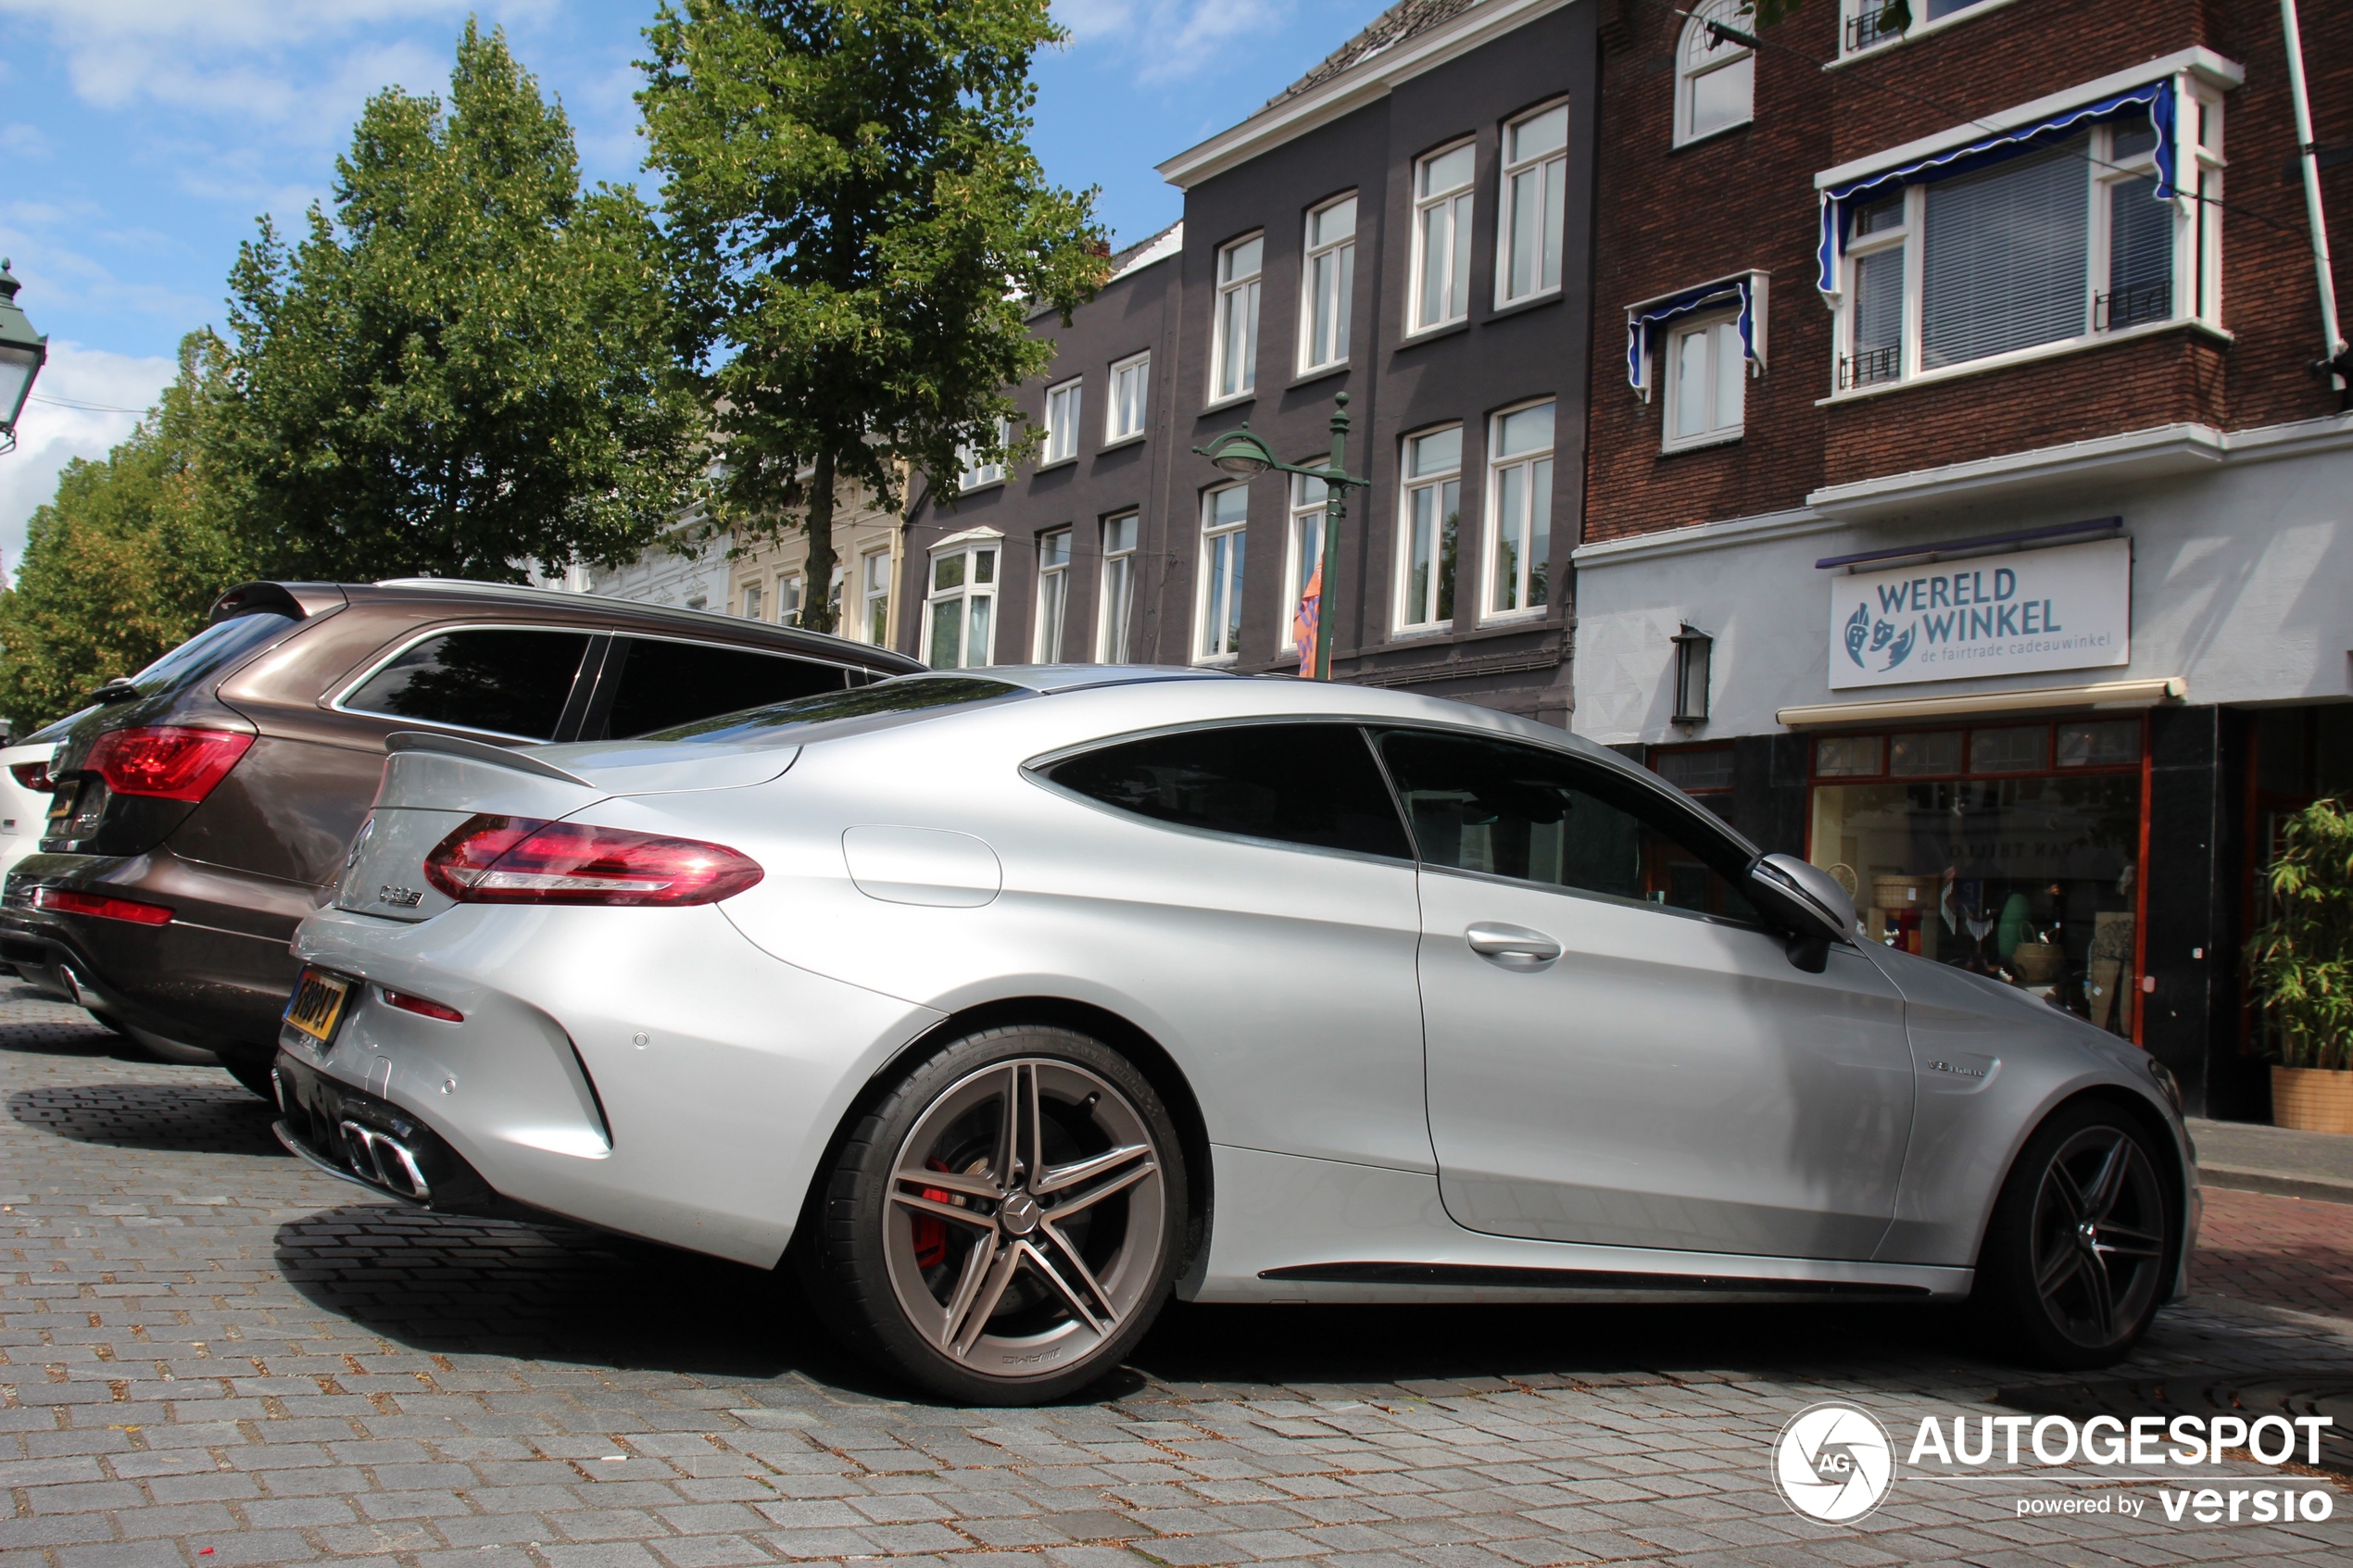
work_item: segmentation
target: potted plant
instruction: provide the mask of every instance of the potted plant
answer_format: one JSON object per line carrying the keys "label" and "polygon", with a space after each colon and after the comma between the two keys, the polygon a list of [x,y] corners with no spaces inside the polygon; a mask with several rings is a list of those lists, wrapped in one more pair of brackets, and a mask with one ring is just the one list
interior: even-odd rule
{"label": "potted plant", "polygon": [[2258,879],[2271,915],[2248,942],[2248,965],[2253,1000],[2261,1008],[2271,1067],[2273,1116],[2276,1125],[2353,1135],[2353,802],[2324,797],[2287,819],[2278,856]]}

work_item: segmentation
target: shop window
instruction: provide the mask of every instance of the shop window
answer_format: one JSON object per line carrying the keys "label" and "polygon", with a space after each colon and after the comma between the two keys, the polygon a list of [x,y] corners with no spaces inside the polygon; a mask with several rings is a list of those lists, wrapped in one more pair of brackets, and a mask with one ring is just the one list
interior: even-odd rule
{"label": "shop window", "polygon": [[2118,1035],[2131,1037],[2134,1026],[2143,721],[2105,719],[2001,724],[1890,734],[1822,737],[1816,742],[1808,857],[1853,892],[1869,937],[1896,948],[2005,981]]}

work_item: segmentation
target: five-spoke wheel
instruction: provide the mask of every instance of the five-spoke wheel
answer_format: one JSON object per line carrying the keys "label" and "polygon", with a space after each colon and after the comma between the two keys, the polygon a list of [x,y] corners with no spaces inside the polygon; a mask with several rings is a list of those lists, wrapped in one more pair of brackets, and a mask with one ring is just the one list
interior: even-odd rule
{"label": "five-spoke wheel", "polygon": [[834,1167],[818,1233],[800,1251],[815,1304],[851,1342],[892,1369],[953,1398],[988,1402],[1027,1402],[1083,1385],[1114,1367],[1166,1298],[1183,1228],[1185,1177],[1175,1131],[1148,1080],[1102,1043],[1058,1029],[992,1030],[951,1044],[910,1072],[859,1126]]}

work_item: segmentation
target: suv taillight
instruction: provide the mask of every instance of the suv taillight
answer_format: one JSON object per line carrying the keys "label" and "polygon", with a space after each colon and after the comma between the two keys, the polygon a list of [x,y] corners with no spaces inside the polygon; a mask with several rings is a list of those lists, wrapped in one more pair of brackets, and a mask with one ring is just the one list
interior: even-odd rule
{"label": "suv taillight", "polygon": [[55,785],[46,761],[12,764],[8,770],[18,784],[29,792],[45,795],[53,792]]}
{"label": "suv taillight", "polygon": [[98,737],[82,766],[100,775],[112,794],[196,803],[202,801],[237,764],[256,738],[248,733],[183,726],[146,726],[109,732]]}
{"label": "suv taillight", "polygon": [[714,844],[581,824],[478,814],[451,833],[425,858],[424,873],[432,884],[457,902],[631,906],[678,906],[715,902],[755,885],[764,874],[760,865],[733,849]]}

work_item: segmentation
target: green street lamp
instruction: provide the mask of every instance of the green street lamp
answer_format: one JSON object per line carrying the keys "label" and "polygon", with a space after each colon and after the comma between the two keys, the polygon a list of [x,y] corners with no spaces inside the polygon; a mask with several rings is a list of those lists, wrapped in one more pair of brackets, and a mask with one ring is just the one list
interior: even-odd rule
{"label": "green street lamp", "polygon": [[9,260],[0,257],[0,454],[15,448],[17,423],[36,376],[45,361],[47,337],[34,332],[29,320],[15,302],[20,284],[8,270]]}
{"label": "green street lamp", "polygon": [[1349,487],[1369,487],[1370,481],[1350,475],[1345,470],[1349,394],[1341,392],[1335,395],[1336,408],[1330,422],[1332,444],[1329,465],[1323,467],[1291,465],[1277,459],[1264,440],[1250,431],[1246,423],[1193,450],[1223,471],[1247,480],[1271,470],[1315,479],[1327,488],[1326,516],[1322,540],[1319,598],[1316,620],[1314,679],[1330,680],[1332,622],[1327,608],[1337,581],[1339,526],[1344,515],[1346,492]]}

